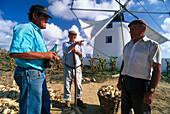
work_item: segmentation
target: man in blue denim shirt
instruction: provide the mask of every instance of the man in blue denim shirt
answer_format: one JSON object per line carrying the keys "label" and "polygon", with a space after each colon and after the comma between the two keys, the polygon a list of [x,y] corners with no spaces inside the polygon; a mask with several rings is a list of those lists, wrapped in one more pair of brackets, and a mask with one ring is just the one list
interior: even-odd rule
{"label": "man in blue denim shirt", "polygon": [[46,23],[49,22],[48,17],[52,19],[52,18],[47,12],[47,11],[46,7],[39,5],[33,5],[29,10],[29,22],[25,24],[21,24],[14,27],[13,32],[13,39],[10,47],[10,51],[9,52],[11,57],[15,58],[15,61],[18,66],[16,67],[14,75],[14,78],[16,82],[20,89],[19,108],[19,113],[22,114],[50,114],[50,97],[46,84],[46,74],[44,70],[48,67],[45,66],[45,61],[48,60],[55,59],[53,60],[58,61],[59,59],[55,52],[47,52],[47,50],[42,34],[41,29],[46,29]]}
{"label": "man in blue denim shirt", "polygon": [[81,59],[85,57],[85,52],[83,46],[83,40],[76,42],[77,34],[75,31],[69,31],[69,36],[68,34],[69,40],[70,41],[63,43],[63,56],[62,61],[64,65],[63,73],[64,77],[64,98],[66,102],[65,107],[70,107],[71,95],[71,87],[73,76],[75,76],[75,71],[74,56],[73,54],[75,53],[76,66],[77,80],[77,105],[81,107],[82,108],[86,108],[86,105],[83,103],[82,98],[82,91],[81,84],[82,78],[81,63]]}

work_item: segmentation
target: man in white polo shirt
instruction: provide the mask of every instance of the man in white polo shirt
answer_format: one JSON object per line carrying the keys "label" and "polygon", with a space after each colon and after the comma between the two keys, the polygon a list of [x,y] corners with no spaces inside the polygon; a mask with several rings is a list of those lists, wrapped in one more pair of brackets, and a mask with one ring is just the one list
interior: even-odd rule
{"label": "man in white polo shirt", "polygon": [[157,86],[161,76],[161,51],[160,47],[158,43],[152,40],[147,38],[144,34],[146,29],[146,22],[143,20],[138,19],[131,22],[128,26],[130,29],[131,41],[126,44],[123,51],[123,59],[119,80],[117,86],[119,90],[122,90],[121,102],[121,108],[122,114],[128,114],[132,107],[135,113],[136,114],[142,114],[146,113],[149,114],[151,113],[151,109],[149,104],[151,104],[153,100],[153,95],[155,91],[156,86]]}

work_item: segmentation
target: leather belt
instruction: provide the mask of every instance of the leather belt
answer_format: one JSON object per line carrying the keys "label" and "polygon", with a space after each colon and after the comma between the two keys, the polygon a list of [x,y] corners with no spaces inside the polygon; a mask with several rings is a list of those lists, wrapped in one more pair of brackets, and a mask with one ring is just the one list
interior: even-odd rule
{"label": "leather belt", "polygon": [[[66,66],[70,68],[75,69],[75,67],[73,67],[70,66],[66,64],[63,64]],[[80,65],[76,67],[77,68],[81,66],[82,65]]]}
{"label": "leather belt", "polygon": [[36,69],[32,67],[28,67],[28,68],[17,66],[18,67],[24,69],[28,69],[26,70],[32,69],[41,71],[45,71],[46,70],[42,70]]}

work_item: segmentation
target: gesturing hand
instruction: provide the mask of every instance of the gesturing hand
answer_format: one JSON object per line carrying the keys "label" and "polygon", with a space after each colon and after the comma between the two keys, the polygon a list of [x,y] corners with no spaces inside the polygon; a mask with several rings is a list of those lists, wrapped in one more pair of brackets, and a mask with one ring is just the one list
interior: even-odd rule
{"label": "gesturing hand", "polygon": [[83,44],[84,40],[79,40],[81,41],[75,42],[81,46],[85,45]]}

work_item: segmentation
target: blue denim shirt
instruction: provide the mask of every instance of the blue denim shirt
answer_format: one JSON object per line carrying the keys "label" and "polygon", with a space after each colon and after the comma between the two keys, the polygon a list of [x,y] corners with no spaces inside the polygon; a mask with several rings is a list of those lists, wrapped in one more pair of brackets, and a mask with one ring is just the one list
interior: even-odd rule
{"label": "blue denim shirt", "polygon": [[[72,51],[69,51],[68,47],[73,44],[72,43],[70,40],[69,42],[67,42],[63,43],[63,56],[62,61],[63,63],[68,65],[72,67],[74,67],[74,56]],[[80,57],[77,53],[76,56],[76,66],[82,65],[81,64],[81,58],[82,58],[86,58],[85,57],[86,54],[84,49],[83,46],[76,45],[75,48],[75,49],[79,50],[82,54],[82,56]]]}
{"label": "blue denim shirt", "polygon": [[[14,53],[23,53],[32,51],[37,52],[47,52],[47,48],[44,41],[42,34],[41,29],[31,22],[25,24],[21,24],[14,27],[13,32],[13,39],[10,48],[9,54]],[[21,59],[15,58],[16,65],[20,66],[21,67],[27,68],[32,67],[36,69],[43,70],[47,69],[44,66],[44,59]]]}

